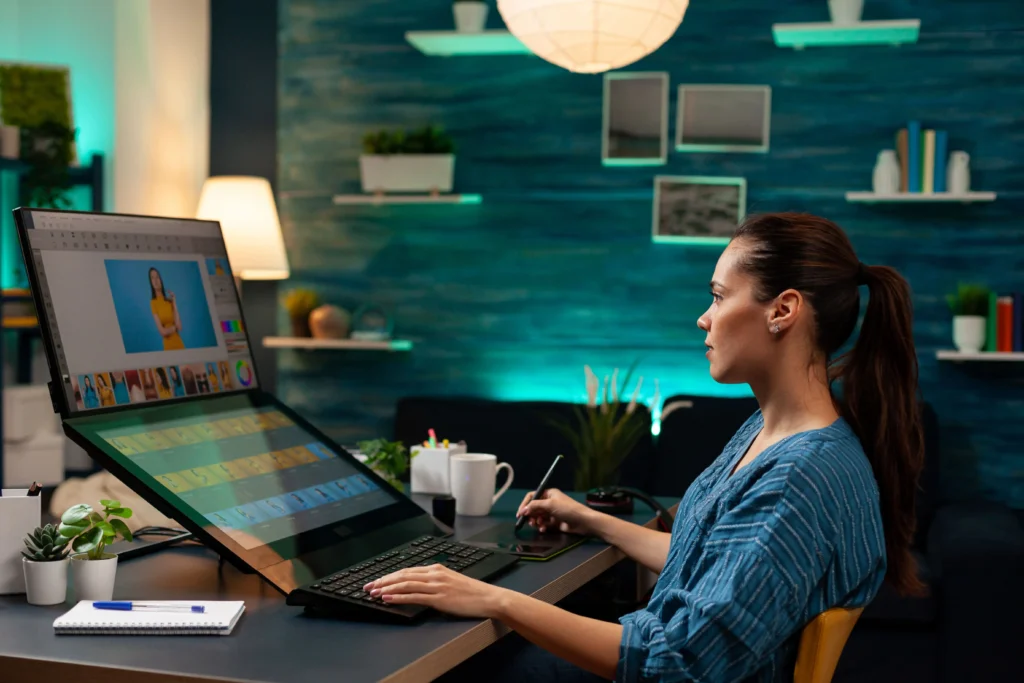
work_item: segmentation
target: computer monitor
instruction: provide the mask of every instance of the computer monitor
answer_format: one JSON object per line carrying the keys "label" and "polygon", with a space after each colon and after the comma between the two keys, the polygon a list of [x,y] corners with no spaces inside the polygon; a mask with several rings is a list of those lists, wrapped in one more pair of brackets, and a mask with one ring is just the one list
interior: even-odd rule
{"label": "computer monitor", "polygon": [[53,344],[53,359],[66,414],[256,389],[258,382],[239,301],[219,223],[210,221],[31,210],[23,213],[34,281],[38,283],[37,301]]}
{"label": "computer monitor", "polygon": [[419,507],[316,428],[262,389],[218,222],[29,209],[17,209],[15,215],[51,372],[51,392],[66,434],[117,477],[239,567],[257,570],[284,593],[365,552],[368,537],[378,543],[431,532],[436,526]]}

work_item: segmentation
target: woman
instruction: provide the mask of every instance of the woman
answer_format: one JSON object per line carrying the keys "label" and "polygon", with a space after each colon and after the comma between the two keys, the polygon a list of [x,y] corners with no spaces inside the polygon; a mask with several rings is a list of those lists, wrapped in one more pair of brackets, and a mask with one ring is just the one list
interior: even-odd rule
{"label": "woman", "polygon": [[[534,527],[597,535],[660,575],[648,607],[609,623],[578,616],[526,596],[471,579],[439,566],[406,569],[369,584],[370,592],[388,602],[422,604],[460,615],[498,618],[540,647],[521,648],[507,664],[508,680],[778,681],[792,679],[798,635],[806,623],[830,607],[862,607],[871,601],[885,578],[902,594],[921,590],[909,548],[914,529],[914,493],[924,451],[916,401],[917,363],[912,338],[910,293],[906,282],[893,268],[861,265],[844,233],[830,221],[804,214],[777,214],[748,218],[719,259],[711,284],[711,306],[696,322],[704,334],[711,375],[717,382],[750,384],[760,408],[736,434],[718,459],[692,484],[680,504],[672,534],[642,528],[591,510],[553,489],[537,500],[525,499],[520,509]],[[870,294],[861,330],[849,354],[832,361],[857,324],[861,285]],[[841,379],[841,396],[829,390],[834,379]]]}
{"label": "woman", "polygon": [[156,387],[159,399],[168,399],[172,398],[172,392],[165,368],[159,366],[156,370],[157,380]]}
{"label": "woman", "polygon": [[83,401],[85,409],[91,409],[98,408],[100,404],[98,399],[90,377],[89,375],[85,375],[83,379]]}
{"label": "woman", "polygon": [[128,404],[130,401],[129,392],[122,372],[113,372],[111,375],[115,400],[118,405]]}
{"label": "woman", "polygon": [[156,268],[152,267],[149,270],[149,278],[151,289],[151,309],[157,330],[162,337],[164,350],[178,350],[186,348],[180,335],[182,328],[181,320],[173,292],[165,293],[162,277]]}
{"label": "woman", "polygon": [[104,374],[96,374],[97,386],[100,406],[106,407],[109,406],[114,406],[116,403],[114,393],[110,387],[107,379]]}
{"label": "woman", "polygon": [[220,387],[217,372],[217,366],[212,363],[207,363],[207,376],[210,388],[212,392],[216,393],[220,391]]}
{"label": "woman", "polygon": [[177,368],[173,366],[169,366],[167,369],[174,397],[185,397],[185,392],[183,382],[178,372]]}

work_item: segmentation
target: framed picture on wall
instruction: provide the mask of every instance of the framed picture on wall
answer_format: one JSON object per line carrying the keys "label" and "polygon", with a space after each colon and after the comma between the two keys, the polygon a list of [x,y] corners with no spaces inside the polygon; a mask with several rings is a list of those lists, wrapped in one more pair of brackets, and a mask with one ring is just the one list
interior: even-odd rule
{"label": "framed picture on wall", "polygon": [[[22,128],[31,128],[49,123],[62,126],[70,133],[75,130],[73,114],[70,74],[70,68],[65,66],[4,61],[0,61],[0,125]],[[76,142],[71,139],[68,163],[73,163],[77,158]]]}
{"label": "framed picture on wall", "polygon": [[614,72],[605,74],[604,85],[602,139],[602,164],[608,166],[628,166],[661,165],[667,163],[668,145],[668,90],[669,78],[667,72]]}
{"label": "framed picture on wall", "polygon": [[700,85],[693,84],[678,86],[675,150],[687,152],[765,152],[769,150],[771,106],[771,87],[766,85]]}
{"label": "framed picture on wall", "polygon": [[652,240],[659,243],[724,245],[728,243],[739,224],[745,216],[746,206],[746,179],[736,177],[675,176],[655,176],[654,187]]}

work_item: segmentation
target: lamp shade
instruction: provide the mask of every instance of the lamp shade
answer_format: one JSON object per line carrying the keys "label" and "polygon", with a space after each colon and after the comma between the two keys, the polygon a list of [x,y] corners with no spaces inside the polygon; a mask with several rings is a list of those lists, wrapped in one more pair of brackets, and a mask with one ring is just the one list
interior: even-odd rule
{"label": "lamp shade", "polygon": [[497,7],[509,31],[536,55],[569,71],[583,73],[598,73],[626,66],[653,52],[671,37],[681,23],[689,0],[497,0]]}
{"label": "lamp shade", "polygon": [[196,218],[220,221],[233,275],[244,280],[275,280],[289,277],[290,272],[274,198],[270,183],[265,178],[246,176],[216,176],[207,179],[203,186]]}

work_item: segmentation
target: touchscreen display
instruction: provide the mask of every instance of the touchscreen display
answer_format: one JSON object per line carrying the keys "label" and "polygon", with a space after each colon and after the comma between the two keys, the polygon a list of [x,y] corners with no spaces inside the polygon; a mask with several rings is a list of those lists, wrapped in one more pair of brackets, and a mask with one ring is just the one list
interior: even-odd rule
{"label": "touchscreen display", "polygon": [[153,416],[129,421],[122,419],[110,427],[98,426],[94,435],[121,455],[126,461],[154,479],[166,496],[174,497],[248,550],[393,504],[395,498],[279,410],[234,400],[225,409],[165,419]]}

